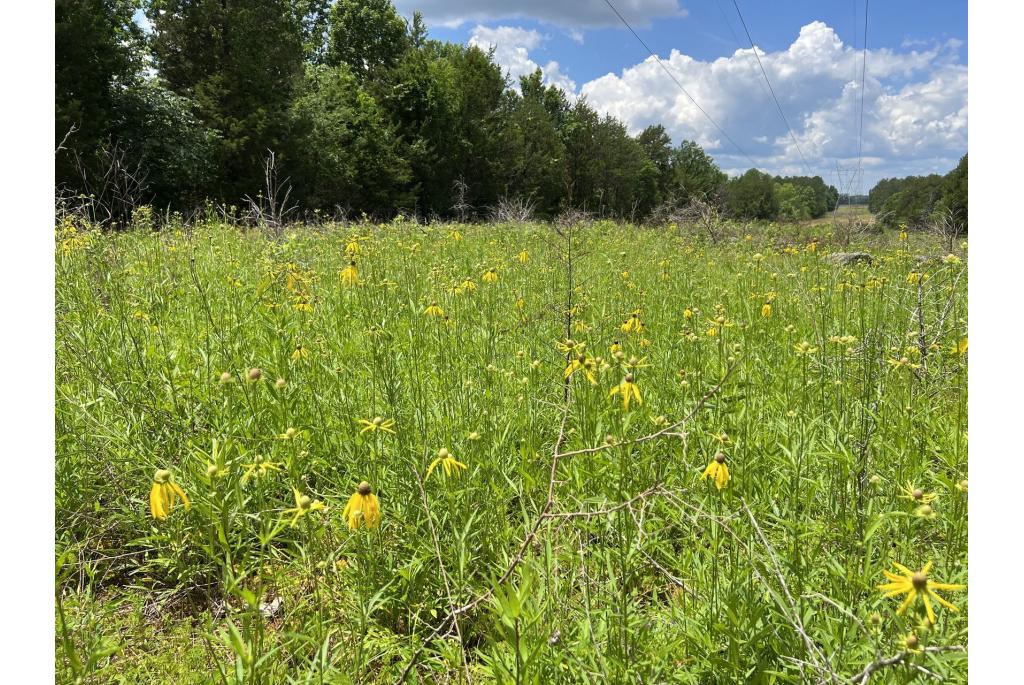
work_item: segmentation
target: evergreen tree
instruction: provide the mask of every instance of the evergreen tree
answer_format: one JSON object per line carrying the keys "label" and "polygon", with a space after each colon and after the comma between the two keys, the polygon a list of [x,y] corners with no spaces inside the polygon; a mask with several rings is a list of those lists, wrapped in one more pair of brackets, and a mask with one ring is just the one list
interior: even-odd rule
{"label": "evergreen tree", "polygon": [[[263,161],[268,149],[279,152],[285,149],[291,93],[302,77],[305,52],[302,15],[295,0],[152,0],[147,12],[153,27],[152,44],[160,74],[173,92],[191,99],[203,124],[219,133],[216,154],[218,182],[208,190],[210,195],[231,201],[259,191],[263,184]],[[279,156],[278,161],[287,169],[288,159]]]}

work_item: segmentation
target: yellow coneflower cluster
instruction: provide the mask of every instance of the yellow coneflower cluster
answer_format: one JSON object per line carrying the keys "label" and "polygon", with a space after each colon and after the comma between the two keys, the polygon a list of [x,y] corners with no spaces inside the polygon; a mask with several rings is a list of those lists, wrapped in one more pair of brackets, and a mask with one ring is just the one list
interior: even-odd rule
{"label": "yellow coneflower cluster", "polygon": [[578,371],[582,371],[591,384],[597,383],[594,373],[596,366],[595,359],[587,355],[580,349],[579,354],[571,359],[564,370],[563,378],[568,379]]}
{"label": "yellow coneflower cluster", "polygon": [[620,327],[621,331],[627,333],[640,333],[646,328],[640,318],[639,311],[634,311],[624,323]]}

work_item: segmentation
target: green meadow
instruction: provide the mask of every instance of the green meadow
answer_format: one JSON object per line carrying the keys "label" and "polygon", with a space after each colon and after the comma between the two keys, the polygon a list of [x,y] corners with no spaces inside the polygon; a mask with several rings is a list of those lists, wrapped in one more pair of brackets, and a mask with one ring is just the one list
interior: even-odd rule
{"label": "green meadow", "polygon": [[296,225],[275,236],[210,219],[106,233],[68,217],[56,234],[56,666],[59,683],[848,683],[967,682],[967,243],[950,246],[922,233],[878,232],[839,241],[828,225],[734,225],[716,241],[673,224],[645,228],[603,221],[483,225],[391,223]]}

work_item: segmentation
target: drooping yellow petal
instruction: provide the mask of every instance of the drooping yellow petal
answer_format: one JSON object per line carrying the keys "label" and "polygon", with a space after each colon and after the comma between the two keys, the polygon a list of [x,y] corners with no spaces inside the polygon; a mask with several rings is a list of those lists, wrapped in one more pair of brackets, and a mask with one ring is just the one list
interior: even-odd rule
{"label": "drooping yellow petal", "polygon": [[719,467],[715,476],[715,484],[717,489],[721,490],[725,488],[729,480],[729,476],[728,467],[723,463],[718,465]]}
{"label": "drooping yellow petal", "polygon": [[929,580],[928,584],[928,588],[933,589],[951,591],[955,591],[965,589],[967,585],[959,584],[940,583]]}
{"label": "drooping yellow petal", "polygon": [[915,573],[905,566],[897,562],[893,562],[893,564],[899,571],[907,576],[911,576]]}
{"label": "drooping yellow petal", "polygon": [[172,482],[168,484],[176,495],[181,498],[183,504],[186,510],[189,510],[191,507],[190,502],[187,496],[182,488],[177,484]]}
{"label": "drooping yellow petal", "polygon": [[936,621],[934,611],[930,600],[928,592],[922,592],[921,594],[926,610],[929,622],[933,625]]}
{"label": "drooping yellow petal", "polygon": [[959,612],[959,610],[956,606],[944,599],[936,593],[932,592],[930,588],[925,591],[940,604],[945,607],[955,612]]}
{"label": "drooping yellow petal", "polygon": [[375,494],[371,493],[365,496],[366,500],[364,514],[365,523],[368,528],[376,528],[380,521],[381,517],[378,497]]}
{"label": "drooping yellow petal", "polygon": [[354,493],[350,498],[345,507],[342,516],[347,521],[349,529],[354,529],[358,528],[358,519],[361,512],[360,509],[361,498],[358,493]]}
{"label": "drooping yellow petal", "polygon": [[150,505],[153,518],[158,519],[165,519],[167,514],[163,506],[163,498],[160,484],[154,482],[151,489],[150,496]]}
{"label": "drooping yellow petal", "polygon": [[431,474],[439,463],[443,460],[439,457],[434,460],[431,463],[428,467],[425,478],[429,478]]}
{"label": "drooping yellow petal", "polygon": [[911,588],[908,593],[906,598],[897,610],[897,614],[902,615],[905,611],[910,605],[916,597],[917,593],[916,589]]}

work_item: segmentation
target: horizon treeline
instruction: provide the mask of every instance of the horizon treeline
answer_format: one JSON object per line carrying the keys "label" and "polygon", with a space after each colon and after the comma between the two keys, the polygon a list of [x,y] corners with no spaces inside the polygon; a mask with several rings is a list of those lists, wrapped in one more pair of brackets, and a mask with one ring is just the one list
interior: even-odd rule
{"label": "horizon treeline", "polygon": [[[840,194],[819,177],[773,177],[754,168],[731,180],[696,142],[685,140],[674,146],[665,128],[657,123],[631,137],[624,123],[544,82],[540,69],[513,82],[488,53],[477,47],[432,40],[419,12],[407,22],[388,0],[56,0],[56,185],[64,195],[101,195],[108,204],[107,218],[118,222],[137,204],[187,212],[208,202],[239,207],[267,192],[266,162],[272,151],[275,177],[288,194],[287,201],[305,213],[386,218],[401,214],[422,218],[481,218],[502,202],[515,201],[545,219],[569,208],[605,217],[642,221],[658,208],[684,206],[696,198],[711,201],[735,218],[797,220],[821,216],[835,207]],[[143,9],[152,29],[144,32],[132,15]]]}

